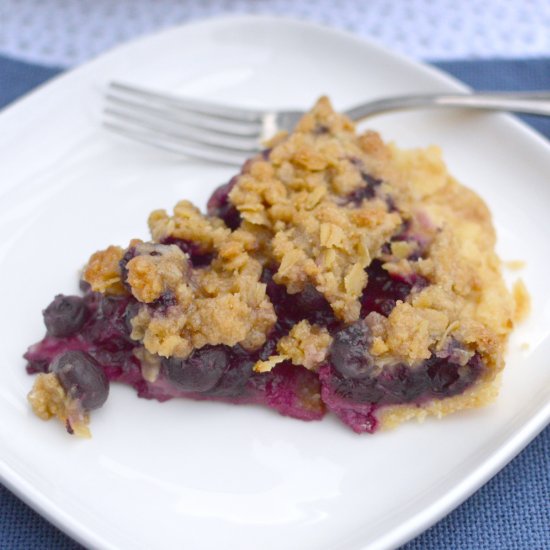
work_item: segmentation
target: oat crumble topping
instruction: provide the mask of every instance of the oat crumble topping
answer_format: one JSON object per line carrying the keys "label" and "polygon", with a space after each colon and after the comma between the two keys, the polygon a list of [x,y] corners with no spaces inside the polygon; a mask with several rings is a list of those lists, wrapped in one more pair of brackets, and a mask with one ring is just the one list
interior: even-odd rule
{"label": "oat crumble topping", "polygon": [[90,432],[88,427],[89,421],[89,415],[82,409],[77,401],[69,398],[57,378],[53,373],[47,374],[39,374],[36,379],[33,387],[28,396],[28,400],[35,414],[43,420],[48,420],[55,416],[66,426],[68,431],[80,437],[90,437]]}

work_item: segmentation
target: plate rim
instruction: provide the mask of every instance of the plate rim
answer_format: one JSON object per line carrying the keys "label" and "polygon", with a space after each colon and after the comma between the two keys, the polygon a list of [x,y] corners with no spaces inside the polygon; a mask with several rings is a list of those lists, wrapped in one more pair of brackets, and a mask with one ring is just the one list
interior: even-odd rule
{"label": "plate rim", "polygon": [[[44,90],[63,86],[83,76],[97,64],[102,64],[112,56],[117,56],[129,49],[165,34],[181,32],[191,28],[247,24],[252,21],[263,24],[289,26],[332,35],[337,39],[344,39],[354,42],[359,46],[366,46],[381,55],[390,57],[428,75],[456,91],[470,91],[469,87],[454,77],[435,67],[390,50],[373,40],[320,24],[276,15],[225,15],[214,16],[169,27],[122,43],[77,67],[64,71],[25,94],[0,111],[0,126],[6,117],[17,116],[18,111],[36,100]],[[550,401],[543,402],[538,409],[493,452],[449,491],[441,495],[430,504],[411,516],[401,525],[393,528],[360,548],[364,550],[375,548],[391,548],[404,544],[439,521],[463,502],[495,475],[529,444],[550,422]],[[14,494],[51,523],[81,544],[104,548],[115,548],[113,544],[55,503],[44,493],[37,489],[2,458],[0,458],[0,481]],[[550,154],[550,142],[536,130],[510,115],[502,115],[519,131],[545,148]]]}

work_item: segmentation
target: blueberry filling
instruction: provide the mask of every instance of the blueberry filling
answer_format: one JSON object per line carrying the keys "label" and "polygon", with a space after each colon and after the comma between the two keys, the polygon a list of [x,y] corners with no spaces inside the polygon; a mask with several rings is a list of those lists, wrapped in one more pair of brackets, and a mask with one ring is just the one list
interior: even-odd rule
{"label": "blueberry filling", "polygon": [[130,337],[129,333],[128,318],[131,311],[133,314],[135,306],[130,305],[136,301],[131,297],[125,296],[113,296],[105,295],[97,299],[97,305],[93,321],[84,325],[80,334],[86,342],[99,349],[114,352],[129,350],[133,348],[136,344]]}
{"label": "blueberry filling", "polygon": [[208,215],[220,217],[230,229],[235,230],[241,225],[241,219],[239,211],[232,204],[229,199],[229,193],[236,184],[238,177],[236,176],[231,179],[228,183],[217,188],[211,196],[207,204]]}
{"label": "blueberry filling", "polygon": [[361,175],[365,185],[356,189],[347,196],[346,201],[348,204],[352,204],[357,207],[360,206],[363,200],[370,200],[374,198],[377,190],[382,183],[382,180],[376,178],[362,171]]}
{"label": "blueberry filling", "polygon": [[178,302],[176,296],[170,291],[165,292],[158,298],[149,304],[152,308],[160,310],[165,311],[170,307],[177,305]]}
{"label": "blueberry filling", "polygon": [[368,281],[361,297],[361,317],[366,317],[372,310],[385,316],[389,315],[395,306],[398,300],[404,301],[413,289],[421,289],[429,283],[422,277],[416,274],[407,280],[400,276],[391,274],[383,268],[381,260],[373,260],[367,269]]}
{"label": "blueberry filling", "polygon": [[[361,320],[335,333],[329,355],[329,362],[332,371],[331,386],[337,395],[355,402],[382,405],[404,403],[438,397],[449,397],[461,393],[478,378],[482,370],[482,363],[479,354],[474,354],[465,365],[456,359],[461,356],[453,351],[440,357],[436,353],[416,367],[412,367],[399,363],[377,367],[369,349],[371,342],[371,336],[365,321]],[[461,345],[454,341],[454,347]]]}
{"label": "blueberry filling", "polygon": [[127,305],[125,309],[124,316],[125,332],[128,336],[131,335],[133,328],[132,324],[132,320],[139,312],[140,307],[140,303],[135,300],[130,300]]}
{"label": "blueberry filling", "polygon": [[359,378],[346,378],[340,375],[333,363],[332,367],[331,388],[338,396],[356,403],[367,403],[379,406],[415,402],[419,403],[434,398],[452,397],[461,393],[475,382],[481,374],[483,366],[480,356],[476,352],[466,365],[454,363],[448,358],[439,358],[435,355],[424,361],[420,365],[413,368],[400,363],[384,366],[377,375],[374,368],[369,375]]}
{"label": "blueberry filling", "polygon": [[391,242],[403,241],[407,241],[409,239],[409,235],[412,225],[411,219],[406,219],[408,220],[404,220],[399,229],[394,235],[391,240]]}
{"label": "blueberry filling", "polygon": [[253,374],[253,370],[254,362],[250,356],[241,346],[237,345],[232,348],[228,348],[224,346],[229,357],[226,368],[219,379],[215,386],[207,392],[208,396],[231,398],[241,397],[246,391],[246,386]]}
{"label": "blueberry filling", "polygon": [[391,255],[391,243],[398,242],[404,242],[415,243],[416,249],[406,258],[410,261],[417,261],[420,259],[425,257],[428,250],[428,244],[427,239],[413,233],[411,220],[405,220],[396,234],[388,242],[383,245],[381,250],[382,254]]}
{"label": "blueberry filling", "polygon": [[258,360],[266,361],[271,355],[277,355],[277,343],[279,339],[288,334],[290,326],[284,325],[278,320],[268,335],[265,343],[256,355]]}
{"label": "blueberry filling", "polygon": [[266,283],[267,287],[267,293],[275,309],[280,327],[289,330],[293,325],[302,320],[308,320],[310,323],[322,326],[332,327],[338,323],[328,302],[324,296],[312,285],[307,283],[303,291],[295,294],[289,294],[284,285],[279,285],[274,282],[273,277],[276,270],[272,268],[265,268],[262,274],[262,282]]}

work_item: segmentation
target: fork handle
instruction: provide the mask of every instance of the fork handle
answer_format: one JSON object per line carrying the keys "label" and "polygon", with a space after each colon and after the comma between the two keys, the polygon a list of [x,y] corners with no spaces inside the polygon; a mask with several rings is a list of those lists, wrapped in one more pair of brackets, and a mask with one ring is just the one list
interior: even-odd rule
{"label": "fork handle", "polygon": [[372,101],[347,110],[346,114],[354,121],[359,121],[375,114],[401,110],[424,108],[467,108],[496,111],[504,111],[544,116],[550,116],[550,92],[542,92],[483,93],[459,94],[438,94],[407,96],[396,96]]}

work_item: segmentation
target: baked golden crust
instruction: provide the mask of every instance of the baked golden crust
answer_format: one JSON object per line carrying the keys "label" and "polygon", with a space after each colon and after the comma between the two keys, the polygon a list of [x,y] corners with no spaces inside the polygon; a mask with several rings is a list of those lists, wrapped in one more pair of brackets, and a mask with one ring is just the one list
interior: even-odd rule
{"label": "baked golden crust", "polygon": [[462,410],[482,407],[491,403],[497,398],[502,377],[498,375],[493,379],[479,382],[459,395],[431,401],[420,404],[405,404],[385,406],[379,409],[375,414],[381,429],[392,429],[404,422],[414,419],[421,422],[431,415],[439,419]]}

